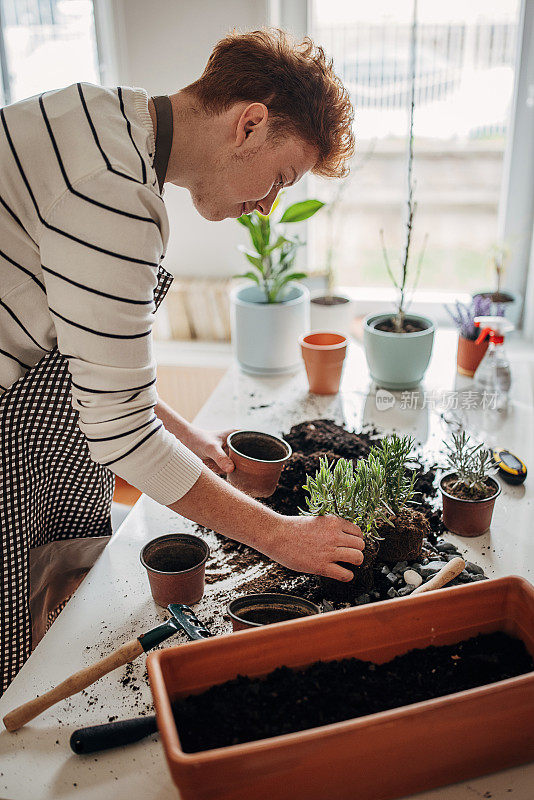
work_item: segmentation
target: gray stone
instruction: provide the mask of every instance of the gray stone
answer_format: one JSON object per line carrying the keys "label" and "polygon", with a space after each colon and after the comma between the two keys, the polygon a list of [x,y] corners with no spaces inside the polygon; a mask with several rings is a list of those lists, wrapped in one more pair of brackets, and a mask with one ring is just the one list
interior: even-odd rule
{"label": "gray stone", "polygon": [[466,561],[466,567],[465,567],[468,572],[478,575],[483,575],[483,569],[478,565],[472,562],[468,561],[467,563]]}
{"label": "gray stone", "polygon": [[393,572],[389,572],[386,576],[387,580],[392,584],[396,583],[398,579],[398,576]]}
{"label": "gray stone", "polygon": [[488,580],[488,577],[482,574],[475,574],[471,576],[471,581],[475,581]]}
{"label": "gray stone", "polygon": [[362,593],[355,598],[355,605],[359,605],[369,603],[371,599],[370,595],[367,593]]}
{"label": "gray stone", "polygon": [[458,553],[457,547],[453,544],[449,542],[441,542],[437,544],[437,551],[445,553]]}
{"label": "gray stone", "polygon": [[422,566],[420,570],[420,575],[424,578],[430,577],[434,575],[442,569],[446,562],[434,560],[435,561],[431,561],[426,565]]}
{"label": "gray stone", "polygon": [[381,569],[381,573],[384,575],[386,575],[390,572],[390,568],[386,565],[384,565]]}
{"label": "gray stone", "polygon": [[392,587],[388,590],[387,595],[388,597],[392,599],[393,598],[398,597],[398,593],[396,589],[393,587]]}
{"label": "gray stone", "polygon": [[412,585],[408,585],[398,590],[398,595],[402,597],[407,595],[409,594],[413,591],[414,587]]}
{"label": "gray stone", "polygon": [[465,569],[457,576],[457,580],[458,580],[462,583],[464,583],[471,582],[473,578]]}
{"label": "gray stone", "polygon": [[400,561],[402,562],[397,562],[392,568],[392,572],[396,573],[400,573],[404,571],[407,567],[407,561]]}

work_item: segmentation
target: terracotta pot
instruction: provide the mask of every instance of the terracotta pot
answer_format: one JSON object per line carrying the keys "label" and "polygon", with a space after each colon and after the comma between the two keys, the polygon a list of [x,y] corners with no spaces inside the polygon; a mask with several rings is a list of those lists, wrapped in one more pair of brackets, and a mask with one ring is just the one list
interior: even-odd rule
{"label": "terracotta pot", "polygon": [[178,603],[192,605],[200,601],[204,593],[205,565],[209,555],[209,547],[201,538],[188,534],[170,534],[156,538],[144,546],[140,555],[141,562],[147,570],[152,596],[157,604],[164,607],[171,603]]}
{"label": "terracotta pot", "polygon": [[273,435],[262,432],[243,430],[232,432],[228,437],[227,442],[230,457],[235,465],[235,469],[227,477],[228,482],[242,491],[254,497],[269,497],[274,493],[284,464],[292,454],[291,446],[284,440]]}
{"label": "terracotta pot", "polygon": [[456,497],[443,488],[443,481],[455,474],[453,472],[443,476],[440,482],[439,487],[442,494],[443,512],[443,523],[448,530],[459,535],[467,537],[476,537],[486,532],[490,526],[495,502],[501,491],[499,484],[492,478],[487,479],[490,484],[495,487],[496,491],[492,496],[484,499],[476,500],[461,499]]}
{"label": "terracotta pot", "polygon": [[[330,797],[339,800],[390,800],[510,767],[533,760],[534,672],[476,688],[355,719],[262,740],[193,754],[183,754],[172,711],[172,699],[197,693],[241,675],[260,677],[279,667],[301,668],[319,660],[328,661],[351,657],[383,663],[414,648],[455,643],[481,633],[502,630],[522,639],[530,652],[534,655],[534,587],[527,581],[514,576],[423,593],[424,594],[305,618],[202,641],[190,647],[169,647],[148,655],[147,665],[162,742],[172,777],[184,800],[323,800]],[[355,754],[365,769],[355,769]]]}
{"label": "terracotta pot", "polygon": [[467,339],[460,335],[458,340],[457,359],[457,369],[458,373],[469,377],[473,377],[480,363],[488,348],[489,342],[489,338],[477,345],[475,341]]}
{"label": "terracotta pot", "polygon": [[339,333],[327,332],[315,332],[300,338],[301,350],[308,378],[310,392],[317,394],[336,394],[339,388],[347,346],[347,338]]}
{"label": "terracotta pot", "polygon": [[320,607],[308,600],[294,596],[282,594],[264,593],[260,594],[253,594],[232,600],[228,605],[228,613],[231,619],[234,632],[240,630],[260,627],[264,625],[271,624],[321,613]]}

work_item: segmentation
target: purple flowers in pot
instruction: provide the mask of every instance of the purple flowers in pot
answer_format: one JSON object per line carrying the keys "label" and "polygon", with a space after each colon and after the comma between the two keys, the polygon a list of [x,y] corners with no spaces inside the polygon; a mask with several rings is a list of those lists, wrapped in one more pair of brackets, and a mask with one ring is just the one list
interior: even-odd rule
{"label": "purple flowers in pot", "polygon": [[[472,341],[476,340],[480,331],[475,325],[474,321],[475,317],[489,315],[491,312],[492,301],[490,297],[486,297],[479,295],[475,295],[468,306],[460,301],[456,301],[453,308],[446,304],[444,306],[457,327],[461,336]],[[500,303],[496,310],[496,316],[504,316],[504,309]]]}

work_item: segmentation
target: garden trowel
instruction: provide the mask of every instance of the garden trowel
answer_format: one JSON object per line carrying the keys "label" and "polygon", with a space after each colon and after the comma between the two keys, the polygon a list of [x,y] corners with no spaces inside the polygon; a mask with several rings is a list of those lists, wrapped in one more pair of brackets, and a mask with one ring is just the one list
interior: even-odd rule
{"label": "garden trowel", "polygon": [[79,692],[113,670],[130,662],[143,653],[153,648],[179,631],[183,631],[192,640],[210,637],[210,633],[195,615],[190,607],[180,604],[171,604],[167,606],[171,615],[168,620],[135,639],[129,641],[113,652],[93,665],[80,670],[46,693],[9,712],[3,719],[7,731],[15,731],[58,702]]}

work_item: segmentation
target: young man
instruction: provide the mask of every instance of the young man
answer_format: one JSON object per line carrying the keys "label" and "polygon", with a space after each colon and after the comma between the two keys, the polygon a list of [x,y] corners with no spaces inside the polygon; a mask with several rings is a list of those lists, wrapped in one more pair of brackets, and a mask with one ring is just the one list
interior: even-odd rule
{"label": "young man", "polygon": [[152,316],[171,279],[160,266],[168,238],[168,222],[162,197],[164,181],[187,189],[198,212],[213,222],[255,210],[268,214],[280,189],[294,184],[308,171],[331,177],[343,176],[353,150],[352,109],[346,92],[321,51],[308,40],[296,46],[280,31],[231,34],[217,44],[200,79],[168,98],[149,99],[143,90],[79,84],[29,99],[0,110],[0,431],[2,438],[2,490],[0,512],[4,558],[0,654],[3,688],[7,685],[46,628],[48,613],[67,596],[74,576],[90,565],[110,534],[109,516],[114,472],[162,504],[222,534],[245,543],[294,570],[348,580],[353,576],[337,562],[361,563],[364,544],[358,527],[334,517],[283,517],[231,487],[210,468],[229,473],[234,467],[223,448],[227,432],[203,432],[188,423],[157,398],[151,339]]}

